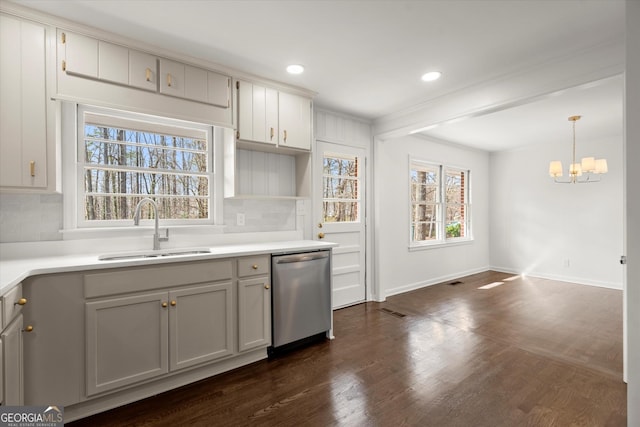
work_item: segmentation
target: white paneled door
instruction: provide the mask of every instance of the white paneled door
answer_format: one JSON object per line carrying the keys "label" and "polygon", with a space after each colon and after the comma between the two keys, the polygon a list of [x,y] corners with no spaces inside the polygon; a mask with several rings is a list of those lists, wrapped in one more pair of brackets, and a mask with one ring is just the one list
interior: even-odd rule
{"label": "white paneled door", "polygon": [[316,169],[321,176],[319,181],[321,186],[317,192],[317,221],[314,227],[316,239],[338,243],[340,245],[333,249],[332,269],[333,295],[333,308],[338,308],[366,301],[365,264],[365,153],[364,149],[318,141],[318,152],[316,158],[319,163]]}

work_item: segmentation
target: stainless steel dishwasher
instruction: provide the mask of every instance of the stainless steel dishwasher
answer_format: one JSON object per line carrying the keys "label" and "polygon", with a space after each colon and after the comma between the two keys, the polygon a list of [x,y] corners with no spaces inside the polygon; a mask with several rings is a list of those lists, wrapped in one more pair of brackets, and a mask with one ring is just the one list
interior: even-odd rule
{"label": "stainless steel dishwasher", "polygon": [[331,327],[331,250],[322,250],[320,251],[279,255],[272,256],[272,319],[273,345],[268,354],[272,355],[279,349],[287,348],[310,339],[322,337]]}

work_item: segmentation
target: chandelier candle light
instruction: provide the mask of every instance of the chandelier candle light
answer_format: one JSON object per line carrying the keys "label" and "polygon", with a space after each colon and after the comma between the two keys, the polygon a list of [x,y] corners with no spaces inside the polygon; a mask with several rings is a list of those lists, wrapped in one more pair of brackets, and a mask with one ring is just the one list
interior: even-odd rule
{"label": "chandelier candle light", "polygon": [[[573,142],[572,161],[569,168],[569,179],[560,179],[563,175],[562,168],[562,161],[551,161],[549,167],[549,173],[556,183],[583,183],[596,182],[600,181],[599,175],[607,173],[608,169],[606,159],[596,159],[593,157],[583,157],[580,163],[576,163],[576,146],[575,129],[576,121],[582,117],[578,115],[568,117],[569,121],[573,122]],[[580,179],[584,174],[586,175]]]}

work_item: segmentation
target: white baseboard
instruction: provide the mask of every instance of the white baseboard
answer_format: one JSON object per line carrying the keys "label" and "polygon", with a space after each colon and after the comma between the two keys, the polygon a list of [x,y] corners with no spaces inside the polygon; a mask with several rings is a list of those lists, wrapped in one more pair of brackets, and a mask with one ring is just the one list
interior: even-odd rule
{"label": "white baseboard", "polygon": [[429,286],[466,276],[490,270],[488,266],[478,268],[464,271],[460,271],[450,274],[428,279],[424,281],[416,282],[384,290],[384,295],[387,297],[403,293]]}
{"label": "white baseboard", "polygon": [[[613,283],[591,280],[586,278],[560,275],[534,271],[525,273],[527,276],[539,278],[573,283],[583,285],[599,287],[611,289],[622,290],[623,288],[622,283]],[[495,271],[513,274],[522,274],[522,272],[511,268],[492,266],[488,269]]]}

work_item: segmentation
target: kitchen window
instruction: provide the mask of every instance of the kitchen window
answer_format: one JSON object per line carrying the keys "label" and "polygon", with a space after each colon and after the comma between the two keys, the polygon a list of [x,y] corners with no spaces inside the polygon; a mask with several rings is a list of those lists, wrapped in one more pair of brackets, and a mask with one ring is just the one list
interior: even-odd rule
{"label": "kitchen window", "polygon": [[[164,223],[181,224],[212,224],[214,199],[213,188],[213,129],[209,126],[157,117],[81,106],[78,111],[77,176],[78,199],[77,197],[78,226],[83,227],[132,225],[133,213],[138,202],[147,197],[153,199],[158,205],[159,217]],[[141,210],[141,219],[153,219],[153,212],[147,203]]]}
{"label": "kitchen window", "polygon": [[430,246],[436,244],[459,242],[471,239],[469,191],[470,185],[470,170],[454,167],[412,159],[410,163],[410,247]]}

